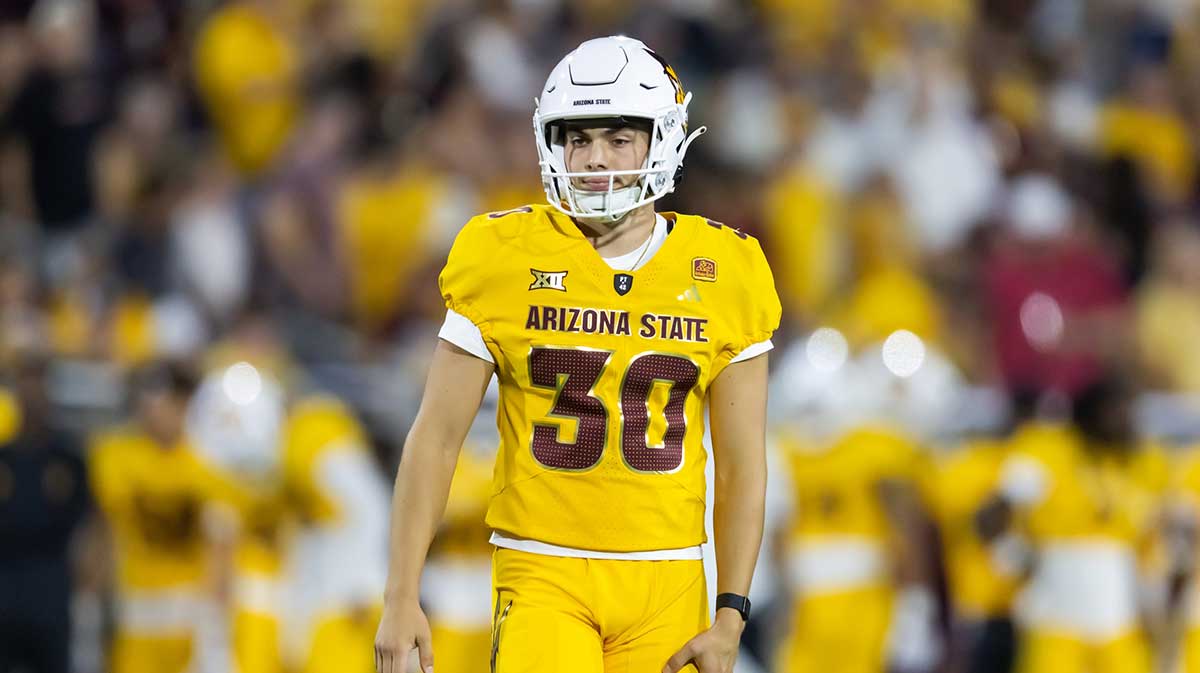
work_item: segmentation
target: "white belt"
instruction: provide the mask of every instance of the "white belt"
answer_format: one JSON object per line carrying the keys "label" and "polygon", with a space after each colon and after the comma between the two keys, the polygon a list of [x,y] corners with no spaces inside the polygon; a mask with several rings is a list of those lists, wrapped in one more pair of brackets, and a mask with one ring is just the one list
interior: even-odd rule
{"label": "white belt", "polygon": [[1043,546],[1038,555],[1034,575],[1018,599],[1016,613],[1025,625],[1035,628],[1046,628],[1065,632],[1088,640],[1106,640],[1123,634],[1136,626],[1138,617],[1136,559],[1128,545],[1106,538],[1053,541]]}
{"label": "white belt", "polygon": [[257,573],[238,574],[235,583],[235,601],[238,609],[248,612],[263,614],[270,616],[279,616],[281,612],[283,593],[283,587],[279,578],[272,575]]}
{"label": "white belt", "polygon": [[203,613],[203,600],[195,591],[185,590],[166,590],[159,592],[132,592],[122,595],[117,602],[117,619],[120,626],[124,631],[137,635],[182,636],[192,635]]}
{"label": "white belt", "polygon": [[672,549],[629,552],[611,552],[595,551],[549,544],[535,540],[510,537],[494,530],[489,541],[494,546],[523,552],[550,556],[604,560],[658,561],[671,560],[703,560],[703,553],[701,545]]}
{"label": "white belt", "polygon": [[878,542],[867,538],[830,536],[806,539],[793,543],[789,557],[789,577],[799,594],[828,593],[878,584],[885,579],[886,566],[883,549]]}

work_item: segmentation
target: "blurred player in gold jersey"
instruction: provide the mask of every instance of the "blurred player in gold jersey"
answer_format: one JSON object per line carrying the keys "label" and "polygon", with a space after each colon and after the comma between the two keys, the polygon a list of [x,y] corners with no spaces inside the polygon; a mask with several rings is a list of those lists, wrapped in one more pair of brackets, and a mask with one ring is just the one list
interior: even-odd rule
{"label": "blurred player in gold jersey", "polygon": [[280,386],[248,363],[240,362],[211,374],[200,387],[189,413],[188,429],[200,452],[241,494],[237,501],[242,526],[235,552],[235,575],[232,594],[233,652],[238,673],[356,673],[372,669],[371,645],[384,577],[386,495],[371,458],[365,435],[352,413],[334,398],[309,394],[289,404]]}
{"label": "blurred player in gold jersey", "polygon": [[[918,458],[916,448],[894,431],[882,426],[859,426],[839,436],[828,446],[808,444],[794,437],[786,439],[797,500],[787,547],[790,583],[795,592],[791,631],[783,647],[780,670],[796,673],[818,672],[881,673],[888,662],[887,641],[897,590],[896,569],[902,569],[907,584],[923,567],[922,559],[914,557],[906,541],[917,541],[915,471]],[[927,613],[933,609],[932,596],[926,592]]]}
{"label": "blurred player in gold jersey", "polygon": [[[428,547],[445,507],[458,454],[490,378],[498,378],[500,442],[486,521],[493,532],[491,670],[599,673],[696,670],[719,673],[731,671],[749,606],[747,594],[762,535],[765,481],[766,352],[781,315],[772,276],[757,240],[699,216],[654,212],[653,201],[673,191],[687,146],[702,130],[687,131],[688,95],[667,63],[638,40],[613,36],[585,42],[553,69],[534,114],[535,136],[548,203],[474,217],[459,233],[439,282],[448,309],[418,415],[405,444],[393,503],[390,565],[384,611],[375,642],[380,673],[401,673],[415,649],[426,673],[435,663],[428,621],[418,602],[420,578]],[[700,544],[705,543],[704,410],[709,409],[715,465],[714,524],[718,579],[717,612],[710,628]]]}
{"label": "blurred player in gold jersey", "polygon": [[1187,673],[1200,673],[1200,580],[1200,510],[1200,444],[1180,451],[1171,481],[1171,504],[1168,517],[1169,525],[1171,581],[1167,584],[1168,632],[1172,638],[1167,643],[1169,660],[1166,664],[1179,663],[1172,668]]}
{"label": "blurred player in gold jersey", "polygon": [[933,508],[940,531],[953,618],[951,632],[952,667],[967,673],[1011,673],[1015,664],[1016,636],[1013,613],[1016,596],[1029,571],[1030,551],[1028,543],[1014,525],[1002,535],[985,539],[980,530],[977,515],[998,489],[1002,473],[1014,449],[1014,442],[1048,424],[1036,417],[1038,394],[1022,388],[1009,397],[1009,421],[995,434],[973,434],[938,458],[932,492]]}
{"label": "blurred player in gold jersey", "polygon": [[136,420],[127,426],[105,431],[94,438],[89,456],[90,478],[98,505],[110,532],[115,565],[116,629],[109,666],[114,673],[179,673],[201,669],[203,650],[198,644],[199,629],[205,616],[211,614],[215,587],[210,582],[214,571],[204,516],[206,505],[221,497],[219,479],[207,469],[188,444],[184,434],[184,413],[195,382],[183,369],[154,364],[139,370],[132,381]]}
{"label": "blurred player in gold jersey", "polygon": [[489,541],[490,531],[484,521],[491,492],[491,481],[498,438],[495,423],[498,389],[494,382],[489,387],[480,410],[469,432],[456,466],[443,520],[431,546],[422,578],[422,603],[426,608],[430,623],[434,648],[438,653],[438,673],[483,673],[489,670],[492,613],[490,595],[492,545]]}
{"label": "blurred player in gold jersey", "polygon": [[938,561],[932,554],[932,462],[925,447],[933,445],[952,421],[964,392],[961,374],[932,344],[915,370],[901,370],[881,343],[868,344],[854,353],[829,346],[847,343],[838,331],[825,326],[786,348],[772,377],[773,433],[788,456],[794,505],[786,531],[775,536],[777,561],[785,567],[792,611],[775,670],[844,672],[929,671],[938,666],[944,648],[934,581]]}
{"label": "blurred player in gold jersey", "polygon": [[1150,671],[1152,664],[1144,625],[1142,583],[1160,546],[1159,524],[1167,471],[1164,456],[1153,449],[1140,447],[1132,432],[1129,387],[1115,378],[1092,385],[1079,395],[1073,410],[1074,428],[1027,424],[1013,439],[1012,456],[1006,460],[999,479],[997,494],[979,513],[979,527],[989,539],[1015,527],[1027,537],[1034,551],[1033,571],[1017,609],[1021,631],[1017,670],[1023,673],[1137,673]]}
{"label": "blurred player in gold jersey", "polygon": [[1014,658],[1015,637],[1011,615],[1014,600],[1024,573],[1027,547],[1016,532],[990,541],[982,538],[976,526],[976,514],[996,490],[1002,469],[1009,455],[1009,442],[1003,438],[981,437],[972,439],[942,458],[937,465],[934,493],[935,510],[943,545],[949,592],[954,613],[953,649],[964,670],[970,673],[1011,673]]}

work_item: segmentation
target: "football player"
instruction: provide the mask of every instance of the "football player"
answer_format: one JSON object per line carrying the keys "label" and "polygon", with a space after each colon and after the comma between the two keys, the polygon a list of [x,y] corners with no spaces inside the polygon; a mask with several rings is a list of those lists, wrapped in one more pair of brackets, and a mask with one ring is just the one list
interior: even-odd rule
{"label": "football player", "polygon": [[[429,623],[418,602],[421,567],[445,506],[457,455],[492,374],[498,378],[500,443],[486,522],[494,532],[491,669],[502,672],[731,671],[749,606],[748,591],[762,536],[765,478],[766,356],[781,313],[771,273],[757,240],[700,216],[655,212],[653,202],[675,189],[686,150],[703,129],[688,131],[688,95],[670,66],[641,42],[624,36],[585,41],[550,73],[533,118],[547,205],[531,205],[472,218],[459,233],[438,283],[449,310],[434,353],[420,411],[405,443],[394,494],[389,578],[375,650],[381,673],[401,673],[414,648],[426,673],[434,666]],[[710,627],[700,544],[705,542],[704,407],[709,409],[715,466],[714,523],[719,592],[715,619]]]}
{"label": "football player", "polygon": [[1135,673],[1153,669],[1142,609],[1147,605],[1139,579],[1146,575],[1158,545],[1162,500],[1169,470],[1163,452],[1143,445],[1133,434],[1130,390],[1126,384],[1114,378],[1091,385],[1078,396],[1073,411],[1074,428],[1028,423],[1013,436],[1011,454],[1001,470],[996,493],[976,516],[980,533],[989,540],[1020,526],[1032,546],[1035,559],[1033,572],[1020,601],[1018,616],[1022,629],[1017,668],[1022,673],[1112,672]]}
{"label": "football player", "polygon": [[135,422],[100,432],[93,440],[89,455],[89,478],[111,540],[114,570],[116,626],[109,669],[115,673],[176,673],[205,669],[199,640],[204,620],[214,606],[215,592],[208,579],[214,575],[215,560],[210,551],[215,538],[204,514],[208,504],[225,498],[219,479],[199,459],[184,432],[184,413],[196,382],[186,368],[151,363],[136,372],[132,380]]}
{"label": "football player", "polygon": [[439,653],[437,669],[439,673],[481,673],[488,670],[491,644],[491,604],[489,590],[491,579],[491,555],[490,532],[484,521],[491,492],[491,480],[498,438],[495,422],[498,387],[493,379],[458,459],[443,521],[431,545],[421,582],[422,598],[430,623],[434,647]]}
{"label": "football player", "polygon": [[233,653],[238,673],[344,673],[360,673],[371,669],[370,647],[383,580],[386,492],[373,463],[366,434],[350,409],[334,398],[310,393],[289,401],[280,385],[245,361],[210,374],[200,386],[188,411],[188,432],[200,456],[237,491],[241,528],[235,553],[232,599]]}

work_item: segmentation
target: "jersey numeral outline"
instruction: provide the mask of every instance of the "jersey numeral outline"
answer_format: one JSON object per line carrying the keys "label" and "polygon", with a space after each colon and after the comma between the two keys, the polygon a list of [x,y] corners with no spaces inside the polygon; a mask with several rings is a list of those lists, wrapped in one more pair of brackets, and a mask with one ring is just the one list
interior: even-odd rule
{"label": "jersey numeral outline", "polygon": [[[672,472],[682,466],[687,422],[684,408],[688,397],[699,381],[700,367],[690,359],[669,353],[647,352],[634,357],[622,376],[619,399],[621,453],[626,466],[633,471],[645,473]],[[600,462],[608,439],[609,408],[593,393],[611,358],[612,351],[558,347],[534,347],[529,354],[530,381],[533,386],[555,390],[555,398],[547,417],[576,421],[575,440],[569,443],[559,441],[559,425],[535,421],[530,450],[539,464],[554,470],[581,471],[591,469]],[[666,429],[660,442],[652,446],[649,441],[650,413],[649,400],[657,382],[671,386],[662,412],[666,418]]]}

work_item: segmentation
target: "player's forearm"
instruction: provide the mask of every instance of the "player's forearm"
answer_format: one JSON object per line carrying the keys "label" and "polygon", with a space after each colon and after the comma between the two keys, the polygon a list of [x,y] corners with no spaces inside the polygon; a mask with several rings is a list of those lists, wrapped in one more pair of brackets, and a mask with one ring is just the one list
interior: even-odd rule
{"label": "player's forearm", "polygon": [[456,442],[424,427],[419,418],[406,440],[396,479],[391,511],[388,581],[386,591],[386,598],[416,598],[419,592],[419,580],[427,551],[443,515],[461,442]]}
{"label": "player's forearm", "polygon": [[748,594],[762,539],[765,508],[766,466],[764,462],[740,465],[728,470],[717,470],[714,499],[714,526],[718,593],[733,593],[744,595]]}
{"label": "player's forearm", "polygon": [[714,382],[710,390],[709,406],[712,436],[715,479],[714,490],[714,526],[718,592],[747,595],[761,544],[764,522],[767,472],[765,439],[766,409],[767,356],[764,355],[747,361],[730,364]]}

